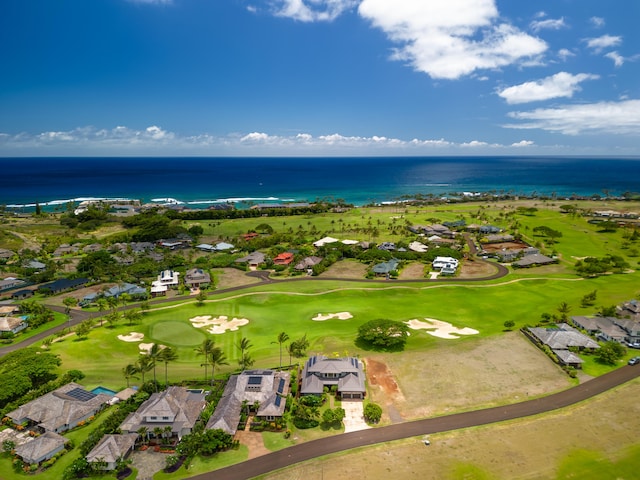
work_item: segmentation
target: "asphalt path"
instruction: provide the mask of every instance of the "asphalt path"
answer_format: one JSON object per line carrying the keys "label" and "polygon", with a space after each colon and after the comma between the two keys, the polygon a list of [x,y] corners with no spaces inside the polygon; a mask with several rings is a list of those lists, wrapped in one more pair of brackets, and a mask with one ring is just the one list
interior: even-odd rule
{"label": "asphalt path", "polygon": [[640,366],[626,366],[572,388],[547,396],[509,405],[402,423],[323,438],[296,445],[227,467],[189,478],[201,480],[221,479],[230,480],[244,480],[295,464],[322,456],[380,443],[482,425],[521,418],[548,412],[581,402],[640,376]]}

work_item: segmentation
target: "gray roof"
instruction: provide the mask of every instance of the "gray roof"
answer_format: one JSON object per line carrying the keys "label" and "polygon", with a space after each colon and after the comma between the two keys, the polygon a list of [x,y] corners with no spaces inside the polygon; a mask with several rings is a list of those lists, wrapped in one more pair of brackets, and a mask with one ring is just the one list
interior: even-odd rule
{"label": "gray roof", "polygon": [[310,257],[306,257],[301,261],[294,267],[297,270],[303,270],[312,266],[316,265],[322,261],[322,257],[314,256],[308,256]]}
{"label": "gray roof", "polygon": [[356,357],[336,358],[328,358],[324,356],[315,356],[309,358],[304,366],[301,379],[302,383],[300,391],[303,394],[321,394],[324,386],[337,385],[339,392],[365,392],[365,384],[364,373],[360,362]]}
{"label": "gray roof", "polygon": [[541,265],[553,263],[555,262],[555,260],[542,254],[537,253],[533,254],[525,255],[522,259],[517,261],[512,264],[518,266],[524,266]]}
{"label": "gray roof", "polygon": [[125,457],[129,450],[133,448],[137,439],[138,435],[137,433],[131,433],[127,434],[111,434],[105,435],[95,447],[87,454],[86,459],[89,462],[94,462],[103,461],[109,463],[115,463],[121,458]]}
{"label": "gray roof", "polygon": [[207,424],[206,429],[220,429],[232,435],[236,433],[237,427],[240,420],[240,415],[243,401],[247,401],[248,405],[255,405],[257,401],[260,405],[257,413],[258,417],[271,416],[278,417],[283,415],[286,403],[286,399],[289,389],[290,376],[288,372],[281,372],[270,370],[247,370],[238,375],[232,375],[226,386],[221,399]]}
{"label": "gray roof", "polygon": [[619,320],[613,317],[591,317],[577,316],[572,318],[573,323],[591,332],[600,332],[606,335],[607,337],[621,340],[625,338],[627,332],[617,324]]}
{"label": "gray roof", "polygon": [[27,463],[36,463],[45,458],[50,457],[52,453],[60,450],[68,440],[55,432],[45,432],[45,433],[27,442],[20,445],[15,448],[15,453],[23,459]]}
{"label": "gray roof", "polygon": [[581,364],[585,362],[582,359],[570,351],[568,350],[557,350],[553,350],[553,351],[563,364],[567,365],[574,364]]}
{"label": "gray roof", "polygon": [[[179,433],[184,429],[191,430],[206,404],[203,393],[197,393],[189,391],[184,387],[172,386],[164,391],[155,393],[139,407],[137,411],[130,414],[119,427],[124,432],[137,432],[140,427],[146,427],[151,429],[168,425],[172,425],[172,432]],[[173,420],[163,422],[155,421],[149,421],[151,417],[168,417]]]}
{"label": "gray roof", "polygon": [[83,389],[81,385],[72,382],[21,406],[6,415],[19,423],[27,419],[37,424],[46,431],[53,431],[59,429],[66,429],[65,426],[73,424],[97,412],[111,397],[104,394],[92,394]]}
{"label": "gray roof", "polygon": [[257,263],[255,264],[263,263],[265,262],[266,256],[264,253],[256,251],[257,252],[253,252],[246,256],[235,260],[236,263]]}
{"label": "gray roof", "polygon": [[192,268],[185,273],[184,279],[184,283],[188,285],[196,283],[211,283],[211,278],[209,273],[200,268]]}
{"label": "gray roof", "polygon": [[396,259],[391,259],[389,261],[377,264],[372,269],[374,273],[381,274],[387,274],[396,269],[400,261]]}
{"label": "gray roof", "polygon": [[530,327],[529,331],[543,343],[553,349],[567,350],[570,347],[574,347],[596,349],[600,348],[600,345],[589,337],[583,334],[566,324],[562,323],[557,325],[557,328],[552,328]]}

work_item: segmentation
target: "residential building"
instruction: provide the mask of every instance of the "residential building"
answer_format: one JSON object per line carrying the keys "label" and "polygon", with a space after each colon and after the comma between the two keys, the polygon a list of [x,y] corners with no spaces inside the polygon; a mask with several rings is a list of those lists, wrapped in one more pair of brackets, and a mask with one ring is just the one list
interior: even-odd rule
{"label": "residential building", "polygon": [[66,447],[64,446],[69,440],[54,432],[46,432],[31,440],[21,444],[15,448],[16,455],[20,457],[22,461],[28,464],[37,464],[51,458]]}
{"label": "residential building", "polygon": [[310,256],[303,259],[295,265],[294,269],[299,271],[310,270],[313,266],[318,264],[322,261],[322,257],[314,256]]}
{"label": "residential building", "polygon": [[104,470],[112,470],[116,469],[119,461],[126,458],[133,450],[138,436],[137,432],[127,434],[112,434],[104,435],[98,443],[85,457],[87,462],[95,464],[102,464]]}
{"label": "residential building", "polygon": [[432,266],[435,270],[439,270],[442,274],[454,274],[459,266],[459,260],[452,257],[437,256],[432,262]]}
{"label": "residential building", "polygon": [[363,399],[366,393],[365,384],[365,377],[361,362],[356,357],[334,358],[330,358],[320,355],[311,357],[306,362],[301,375],[301,385],[300,394],[305,395],[312,394],[319,395],[323,393],[325,387],[336,387],[338,393],[342,399]]}
{"label": "residential building", "polygon": [[189,270],[185,273],[184,282],[187,287],[192,288],[198,288],[205,287],[209,286],[211,282],[211,278],[209,273],[200,268],[195,267]]}
{"label": "residential building", "polygon": [[179,272],[171,270],[164,270],[158,275],[157,280],[152,282],[151,291],[152,296],[165,295],[168,290],[172,288],[177,288],[179,284]]}
{"label": "residential building", "polygon": [[243,401],[249,406],[258,406],[256,417],[269,421],[282,417],[286,404],[286,397],[289,391],[290,376],[288,372],[269,370],[247,370],[238,375],[231,375],[222,396],[213,414],[207,424],[206,429],[221,429],[231,435],[235,435],[240,420]]}
{"label": "residential building", "polygon": [[583,360],[570,350],[571,349],[595,351],[601,347],[598,343],[569,325],[564,323],[560,323],[553,328],[531,327],[527,328],[528,336],[532,341],[538,345],[545,345],[551,349],[558,359],[561,364],[577,368],[581,368]]}
{"label": "residential building", "polygon": [[288,265],[292,262],[294,258],[294,254],[289,252],[283,252],[273,258],[273,261],[274,265]]}
{"label": "residential building", "polygon": [[617,324],[618,319],[611,317],[602,317],[596,316],[592,317],[580,316],[572,316],[571,320],[575,326],[588,332],[589,334],[598,336],[601,339],[605,341],[615,341],[623,344],[626,340],[627,332]]}
{"label": "residential building", "polygon": [[0,316],[0,334],[9,333],[15,334],[28,327],[28,323],[23,319],[18,317],[4,316]]}
{"label": "residential building", "polygon": [[250,268],[254,269],[259,267],[259,265],[264,264],[266,259],[266,255],[261,252],[255,251],[244,257],[236,259],[234,263],[244,263],[248,264]]}
{"label": "residential building", "polygon": [[191,432],[200,414],[206,405],[204,393],[194,392],[178,386],[171,386],[167,390],[154,394],[139,407],[137,411],[130,414],[119,427],[123,433],[137,433],[141,427],[146,427],[151,435],[156,427],[164,428],[171,427],[171,435],[180,439]]}

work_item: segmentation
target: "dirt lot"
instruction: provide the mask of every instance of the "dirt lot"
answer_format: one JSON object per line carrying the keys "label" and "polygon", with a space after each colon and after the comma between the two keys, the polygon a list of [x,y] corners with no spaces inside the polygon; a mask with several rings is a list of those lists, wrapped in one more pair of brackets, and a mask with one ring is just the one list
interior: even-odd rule
{"label": "dirt lot", "polygon": [[480,278],[487,277],[497,272],[497,268],[491,264],[487,262],[467,259],[462,261],[459,273],[458,278]]}
{"label": "dirt lot", "polygon": [[354,260],[345,260],[334,263],[326,271],[321,274],[320,277],[340,278],[357,278],[361,279],[365,278],[367,267],[366,265]]}
{"label": "dirt lot", "polygon": [[570,383],[566,375],[518,332],[513,332],[499,338],[446,340],[437,348],[421,352],[406,352],[394,355],[369,355],[366,360],[370,399],[383,407],[383,421],[390,422],[441,415],[457,411],[519,401],[569,387]]}
{"label": "dirt lot", "polygon": [[481,245],[481,248],[485,251],[490,253],[498,251],[507,250],[523,250],[529,246],[523,242],[513,242],[488,243]]}

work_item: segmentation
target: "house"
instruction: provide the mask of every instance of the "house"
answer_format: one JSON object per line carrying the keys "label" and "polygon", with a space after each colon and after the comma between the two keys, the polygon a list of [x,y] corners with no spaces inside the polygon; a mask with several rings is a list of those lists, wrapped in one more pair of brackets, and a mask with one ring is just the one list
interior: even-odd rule
{"label": "house", "polygon": [[373,266],[372,271],[376,276],[388,276],[391,272],[396,271],[399,264],[400,260],[393,258],[388,261],[377,264]]}
{"label": "house", "polygon": [[260,236],[261,235],[255,232],[249,232],[251,233],[242,234],[241,236],[244,241],[249,241]]}
{"label": "house", "polygon": [[183,387],[171,386],[167,390],[152,394],[149,399],[142,403],[136,412],[130,413],[120,426],[121,433],[137,433],[139,429],[143,427],[147,428],[149,434],[153,433],[154,429],[158,427],[164,429],[169,426],[171,430],[171,436],[175,436],[179,440],[185,435],[190,433],[206,404],[205,394],[191,391]]}
{"label": "house", "polygon": [[596,350],[601,347],[598,343],[574,328],[564,323],[560,323],[554,328],[530,327],[526,330],[528,338],[538,345],[545,345],[551,349],[558,359],[561,364],[577,368],[581,368],[583,360],[568,349],[587,350]]}
{"label": "house", "polygon": [[66,255],[74,254],[78,252],[80,250],[79,249],[78,245],[63,244],[54,250],[53,255],[55,257],[60,257]]}
{"label": "house", "polygon": [[409,250],[419,253],[423,253],[427,252],[428,248],[428,247],[420,242],[414,241],[408,245]]}
{"label": "house", "polygon": [[179,284],[179,272],[171,270],[164,270],[158,275],[157,280],[152,282],[151,291],[152,296],[165,295],[169,288],[176,288]]}
{"label": "house", "polygon": [[75,279],[62,279],[47,283],[40,286],[36,289],[40,292],[51,292],[51,294],[58,294],[65,291],[72,290],[85,285],[89,283],[89,279],[85,278],[77,278]]}
{"label": "house", "polygon": [[200,244],[195,247],[196,248],[199,250],[206,252],[211,253],[216,251],[216,249],[213,245],[209,244]]}
{"label": "house", "polygon": [[253,252],[246,256],[235,260],[235,263],[245,263],[249,265],[249,267],[254,269],[265,262],[266,256],[264,253],[256,251],[257,252]]}
{"label": "house", "polygon": [[91,293],[83,297],[82,302],[91,303],[101,297],[108,298],[112,297],[119,298],[121,294],[126,294],[133,298],[140,299],[147,299],[147,291],[145,288],[129,283],[122,283],[112,287],[103,292]]}
{"label": "house", "polygon": [[126,458],[133,450],[138,436],[137,432],[127,434],[112,434],[104,435],[98,443],[85,457],[87,462],[97,464],[102,463],[103,470],[115,470],[119,461]]}
{"label": "house", "polygon": [[380,244],[376,247],[380,250],[391,251],[395,251],[396,249],[396,247],[395,243],[391,242],[384,242]]}
{"label": "house", "polygon": [[43,270],[46,268],[46,264],[43,263],[36,260],[30,260],[24,264],[24,268],[39,271]]}
{"label": "house", "polygon": [[329,358],[321,355],[310,357],[306,362],[302,372],[300,394],[305,395],[313,394],[320,395],[324,392],[324,387],[336,387],[338,393],[342,399],[363,399],[366,393],[365,384],[365,378],[361,362],[356,357],[334,358]]}
{"label": "house", "polygon": [[640,343],[640,320],[636,319],[621,319],[615,318],[615,323],[626,332],[625,341],[629,343]]}
{"label": "house", "polygon": [[105,394],[97,394],[84,390],[81,385],[71,382],[30,402],[7,414],[16,425],[27,424],[43,432],[51,432],[60,433],[75,427],[81,422],[86,420],[101,410],[111,397]]}
{"label": "house", "polygon": [[103,245],[99,243],[95,243],[87,245],[82,249],[83,254],[84,253],[94,253],[103,249]]}
{"label": "house", "polygon": [[28,327],[28,323],[24,319],[16,317],[6,316],[2,316],[0,319],[0,334],[10,333],[15,334]]}
{"label": "house", "polygon": [[435,270],[439,270],[442,274],[454,274],[459,266],[459,260],[452,257],[445,257],[437,256],[432,262],[432,266]]}
{"label": "house", "polygon": [[12,251],[7,249],[1,248],[0,249],[0,260],[5,261],[9,260],[15,256],[15,252]]}
{"label": "house", "polygon": [[604,341],[616,341],[623,344],[626,340],[627,332],[619,326],[616,322],[618,319],[611,317],[597,317],[573,316],[571,319],[574,325],[592,335],[596,335]]}
{"label": "house", "polygon": [[515,239],[513,235],[507,234],[490,234],[485,236],[485,243],[494,243],[511,242]]}
{"label": "house", "polygon": [[640,318],[640,302],[634,299],[625,302],[621,305],[616,307],[618,314],[622,317],[636,318]]}
{"label": "house", "polygon": [[294,269],[300,271],[311,269],[315,265],[319,264],[323,259],[322,257],[310,256],[311,257],[306,257],[295,265]]}
{"label": "house", "polygon": [[292,262],[294,258],[294,254],[289,252],[283,252],[274,257],[273,260],[274,265],[288,265]]}
{"label": "house", "polygon": [[69,440],[54,432],[46,432],[41,435],[16,447],[15,450],[16,455],[20,457],[22,461],[28,464],[37,464],[51,458],[64,449],[66,444]]}
{"label": "house", "polygon": [[222,396],[213,414],[206,425],[206,429],[221,429],[231,435],[235,435],[240,419],[243,402],[251,406],[259,405],[256,417],[269,421],[282,417],[286,403],[286,397],[289,391],[290,373],[270,370],[248,370],[236,375],[231,375]]}
{"label": "house", "polygon": [[215,250],[218,251],[223,251],[230,250],[234,248],[235,248],[234,245],[228,243],[222,242],[220,242],[215,245]]}
{"label": "house", "polygon": [[34,294],[33,290],[27,289],[24,289],[13,292],[11,296],[13,300],[19,300],[29,298]]}
{"label": "house", "polygon": [[185,273],[184,282],[187,287],[192,288],[199,288],[208,286],[211,282],[211,278],[209,273],[200,268],[192,268]]}
{"label": "house", "polygon": [[23,286],[28,283],[24,280],[13,277],[8,277],[0,281],[0,291],[9,290]]}
{"label": "house", "polygon": [[530,254],[525,256],[519,260],[512,263],[513,266],[522,268],[552,264],[558,261],[542,254],[537,253],[535,254]]}

